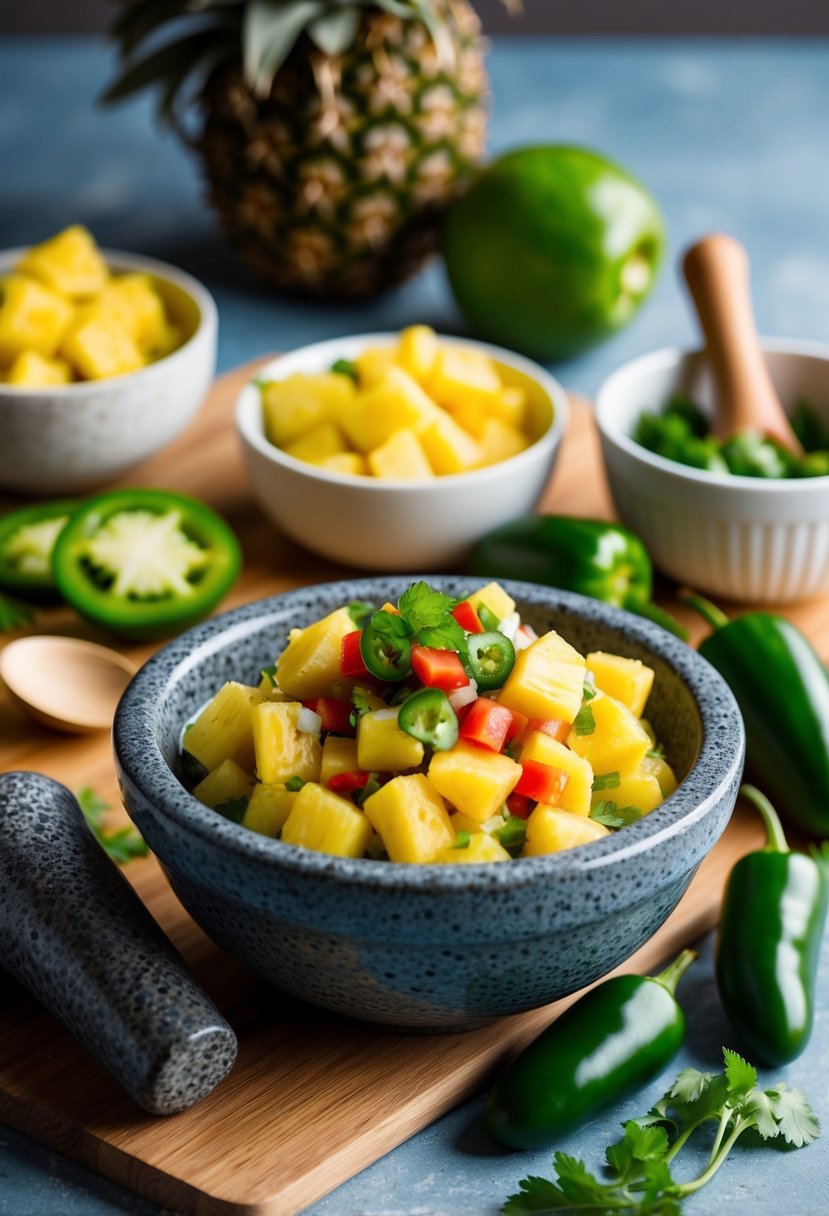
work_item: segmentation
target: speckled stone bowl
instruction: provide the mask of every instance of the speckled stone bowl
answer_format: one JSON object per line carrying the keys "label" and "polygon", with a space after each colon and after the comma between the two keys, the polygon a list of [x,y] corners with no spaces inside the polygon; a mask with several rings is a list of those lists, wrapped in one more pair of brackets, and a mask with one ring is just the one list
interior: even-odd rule
{"label": "speckled stone bowl", "polygon": [[[681,780],[677,791],[645,819],[595,843],[555,855],[498,864],[456,867],[416,866],[344,859],[290,847],[248,831],[203,806],[182,786],[177,758],[181,728],[226,679],[253,682],[283,647],[289,628],[307,624],[347,601],[396,599],[412,578],[388,577],[313,586],[232,611],[190,630],[151,659],[125,692],[115,719],[114,744],[126,808],[162,863],[183,905],[215,940],[268,980],[291,993],[347,1015],[412,1030],[466,1029],[491,1018],[540,1006],[597,979],[629,956],[660,926],[684,893],[698,865],[721,834],[734,806],[743,763],[744,735],[737,704],[719,674],[685,644],[649,622],[580,596],[523,583],[505,583],[526,618],[540,633],[554,627],[582,652],[599,648],[641,658],[657,670],[648,714]],[[477,583],[469,578],[424,576],[450,594],[466,595]]]}

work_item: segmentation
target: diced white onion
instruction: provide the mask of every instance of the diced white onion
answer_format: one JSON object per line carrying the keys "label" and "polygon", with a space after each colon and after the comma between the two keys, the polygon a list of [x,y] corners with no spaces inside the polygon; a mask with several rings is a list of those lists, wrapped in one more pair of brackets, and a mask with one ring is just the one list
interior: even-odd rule
{"label": "diced white onion", "polygon": [[523,626],[517,631],[514,641],[514,645],[516,652],[520,652],[528,648],[531,644],[533,639],[531,639]]}
{"label": "diced white onion", "polygon": [[493,832],[502,828],[505,822],[500,812],[487,820],[480,825],[480,830],[490,834]]}
{"label": "diced white onion", "polygon": [[454,710],[457,710],[475,701],[478,695],[477,685],[473,680],[467,685],[455,690],[448,694],[448,699]]}
{"label": "diced white onion", "polygon": [[595,674],[593,671],[587,670],[584,676],[584,684],[595,690],[596,686]]}
{"label": "diced white onion", "polygon": [[297,716],[297,730],[302,733],[319,736],[322,728],[322,717],[315,712],[303,706],[300,710]]}
{"label": "diced white onion", "polygon": [[498,624],[498,631],[513,641],[520,626],[521,620],[517,610],[505,618]]}
{"label": "diced white onion", "polygon": [[379,721],[386,720],[396,720],[398,716],[399,708],[400,707],[395,706],[373,711],[374,718]]}

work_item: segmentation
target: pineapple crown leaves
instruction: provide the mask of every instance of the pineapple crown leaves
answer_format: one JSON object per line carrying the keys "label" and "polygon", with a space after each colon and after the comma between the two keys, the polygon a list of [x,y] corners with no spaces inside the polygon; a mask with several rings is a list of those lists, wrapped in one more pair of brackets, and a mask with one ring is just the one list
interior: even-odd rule
{"label": "pineapple crown leaves", "polygon": [[[435,0],[115,0],[121,10],[110,30],[120,49],[123,70],[102,96],[103,103],[117,102],[148,87],[160,86],[159,114],[165,121],[175,121],[178,109],[186,109],[212,71],[223,63],[241,58],[247,83],[261,97],[268,96],[275,76],[303,33],[326,56],[341,54],[352,44],[360,24],[362,8],[380,9],[403,20],[419,20],[426,26],[444,64],[452,63],[453,46]],[[522,0],[503,0],[510,11],[519,11]]]}

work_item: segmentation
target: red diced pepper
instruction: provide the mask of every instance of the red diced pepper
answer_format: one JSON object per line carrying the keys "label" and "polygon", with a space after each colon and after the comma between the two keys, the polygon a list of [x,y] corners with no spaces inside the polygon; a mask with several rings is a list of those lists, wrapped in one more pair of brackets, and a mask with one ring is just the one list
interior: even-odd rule
{"label": "red diced pepper", "polygon": [[340,671],[343,676],[350,677],[373,679],[363,661],[360,649],[362,630],[356,630],[342,637]]}
{"label": "red diced pepper", "polygon": [[354,735],[356,729],[350,720],[353,707],[351,702],[329,697],[320,697],[301,702],[305,707],[318,714],[322,720],[322,732],[330,731],[340,735]]}
{"label": "red diced pepper", "polygon": [[484,629],[473,606],[467,601],[462,601],[453,609],[451,614],[456,621],[466,632],[474,634],[484,632]]}
{"label": "red diced pepper", "polygon": [[411,648],[410,662],[413,672],[424,686],[435,688],[448,692],[469,685],[469,678],[458,655],[455,651],[423,646],[414,643]]}
{"label": "red diced pepper", "polygon": [[540,719],[533,719],[529,721],[528,732],[533,732],[537,731],[545,734],[561,742],[565,742],[571,728],[567,722],[555,719],[544,720]]}
{"label": "red diced pepper", "polygon": [[370,773],[361,771],[351,771],[334,774],[327,782],[327,787],[334,792],[342,795],[350,793],[363,788],[368,783]]}
{"label": "red diced pepper", "polygon": [[509,709],[486,697],[478,697],[472,704],[460,730],[460,735],[464,740],[500,753],[506,744],[513,721],[512,713]]}
{"label": "red diced pepper", "polygon": [[534,806],[533,800],[525,795],[519,794],[513,792],[507,799],[507,807],[511,815],[523,819],[528,818]]}
{"label": "red diced pepper", "polygon": [[522,763],[522,775],[514,789],[515,793],[522,794],[534,801],[554,806],[558,804],[568,779],[568,775],[559,769],[531,760]]}

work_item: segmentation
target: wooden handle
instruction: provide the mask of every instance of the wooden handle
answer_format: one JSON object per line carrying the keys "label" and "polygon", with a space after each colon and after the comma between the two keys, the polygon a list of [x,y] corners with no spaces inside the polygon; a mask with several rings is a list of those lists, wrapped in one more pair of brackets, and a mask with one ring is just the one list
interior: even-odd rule
{"label": "wooden handle", "polygon": [[722,439],[743,430],[756,430],[776,439],[793,452],[801,453],[800,445],[793,433],[773,385],[758,341],[750,294],[749,260],[744,246],[725,234],[715,234],[704,238],[689,248],[684,259],[683,270],[704,334],[719,394],[714,431]]}
{"label": "wooden handle", "polygon": [[104,1065],[140,1105],[153,1114],[169,1114],[186,1109],[212,1090],[228,1072],[236,1056],[236,1039],[232,1029],[195,982],[126,879],[95,840],[72,793],[62,785],[35,772],[0,773],[0,964],[73,1033]]}

